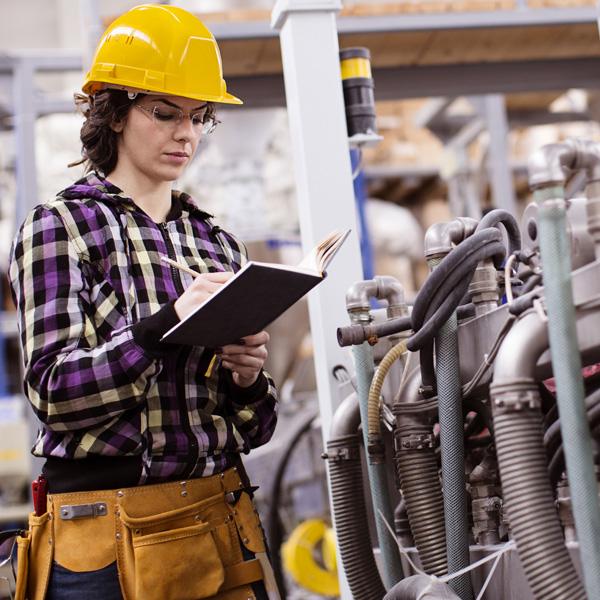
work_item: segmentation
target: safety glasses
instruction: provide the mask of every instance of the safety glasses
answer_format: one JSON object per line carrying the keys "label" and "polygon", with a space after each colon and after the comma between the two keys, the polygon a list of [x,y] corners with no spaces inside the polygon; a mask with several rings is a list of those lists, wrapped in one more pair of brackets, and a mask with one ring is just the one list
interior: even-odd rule
{"label": "safety glasses", "polygon": [[[26,531],[19,529],[13,529],[0,532],[0,567],[2,567],[8,563],[13,558],[15,545],[18,537],[24,535]],[[10,597],[12,599],[12,593],[9,578],[0,575],[0,581],[6,581],[9,589]],[[14,567],[11,563],[13,578],[15,577]]]}
{"label": "safety glasses", "polygon": [[184,118],[189,118],[195,131],[204,135],[212,133],[220,121],[213,115],[202,112],[188,115],[178,108],[166,106],[155,106],[151,109],[139,104],[134,105],[146,113],[156,125],[165,128],[173,128],[181,124]]}

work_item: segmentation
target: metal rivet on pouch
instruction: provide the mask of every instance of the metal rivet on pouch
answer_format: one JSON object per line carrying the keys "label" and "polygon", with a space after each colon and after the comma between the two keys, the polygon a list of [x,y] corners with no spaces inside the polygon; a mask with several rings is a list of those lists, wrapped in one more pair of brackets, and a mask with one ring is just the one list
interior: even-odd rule
{"label": "metal rivet on pouch", "polygon": [[49,513],[48,520],[52,520],[53,516],[54,515],[50,514]]}
{"label": "metal rivet on pouch", "polygon": [[233,511],[235,516],[236,515],[238,514],[238,511],[236,510]]}
{"label": "metal rivet on pouch", "polygon": [[49,503],[52,503],[52,498],[53,497],[49,496],[48,495],[47,500]]}
{"label": "metal rivet on pouch", "polygon": [[198,515],[196,515],[195,518],[196,521],[200,521],[201,519],[202,518]]}
{"label": "metal rivet on pouch", "polygon": [[184,481],[180,483],[181,488],[182,487],[186,487],[186,482]]}
{"label": "metal rivet on pouch", "polygon": [[135,529],[134,532],[135,534],[139,534],[140,532],[140,530],[139,529]]}
{"label": "metal rivet on pouch", "polygon": [[241,525],[239,525],[239,529],[240,531],[243,530],[243,526]]}
{"label": "metal rivet on pouch", "polygon": [[223,473],[221,473],[221,479],[223,480],[225,478],[225,474]]}
{"label": "metal rivet on pouch", "polygon": [[232,515],[228,515],[228,520],[231,521],[233,520],[233,516]]}
{"label": "metal rivet on pouch", "polygon": [[239,484],[240,489],[241,488],[245,487],[244,486],[244,485],[241,481]]}
{"label": "metal rivet on pouch", "polygon": [[124,497],[123,496],[123,492],[122,491],[118,491],[117,493],[117,497],[120,498]]}
{"label": "metal rivet on pouch", "polygon": [[117,510],[116,514],[120,517],[120,510]]}
{"label": "metal rivet on pouch", "polygon": [[69,512],[68,510],[63,510],[62,513],[64,516],[68,516]]}
{"label": "metal rivet on pouch", "polygon": [[48,541],[49,545],[52,545],[52,539],[49,539],[49,543]]}
{"label": "metal rivet on pouch", "polygon": [[187,491],[182,491],[181,494],[182,497],[186,497],[187,495]]}
{"label": "metal rivet on pouch", "polygon": [[248,538],[244,538],[243,541],[245,544],[249,543],[249,539]]}
{"label": "metal rivet on pouch", "polygon": [[122,537],[123,536],[119,533],[117,533],[116,537],[119,541]]}
{"label": "metal rivet on pouch", "polygon": [[237,473],[238,471],[237,467],[234,467],[233,470],[234,473]]}

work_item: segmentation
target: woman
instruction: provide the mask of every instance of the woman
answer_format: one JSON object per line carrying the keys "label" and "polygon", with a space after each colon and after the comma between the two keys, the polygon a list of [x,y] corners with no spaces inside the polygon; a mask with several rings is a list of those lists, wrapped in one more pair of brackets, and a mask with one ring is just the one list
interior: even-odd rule
{"label": "woman", "polygon": [[[215,103],[241,103],[225,90],[218,47],[209,31],[193,16],[177,7],[146,5],[135,8],[116,20],[102,37],[78,102],[86,116],[81,133],[87,176],[30,212],[15,239],[10,262],[10,284],[18,312],[25,367],[25,391],[42,426],[33,453],[46,459],[43,472],[49,496],[39,493],[37,514],[32,515],[25,549],[29,560],[28,598],[157,600],[212,597],[251,598],[265,593],[260,581],[265,575],[263,535],[239,456],[269,441],[276,423],[277,399],[271,378],[263,371],[268,335],[265,331],[219,348],[194,347],[161,343],[161,336],[222,285],[247,261],[244,245],[223,231],[186,195],[171,188],[190,163],[200,140],[216,126]],[[161,261],[164,255],[199,272],[195,278]],[[25,594],[25,577],[18,581],[19,594]]]}

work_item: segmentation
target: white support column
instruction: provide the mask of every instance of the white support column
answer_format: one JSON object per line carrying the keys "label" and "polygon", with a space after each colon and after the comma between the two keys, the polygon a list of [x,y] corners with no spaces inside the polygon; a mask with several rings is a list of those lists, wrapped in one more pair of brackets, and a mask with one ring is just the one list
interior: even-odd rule
{"label": "white support column", "polygon": [[[307,252],[327,233],[336,228],[351,228],[352,233],[330,266],[326,280],[309,294],[309,309],[322,429],[325,443],[328,439],[333,414],[339,403],[339,384],[332,371],[340,364],[353,373],[349,351],[338,346],[336,334],[337,327],[349,324],[345,303],[346,290],[355,282],[363,279],[358,230],[339,59],[339,48],[335,18],[342,6],[340,0],[277,0],[272,15],[272,26],[280,30],[280,37],[287,105],[289,117],[303,251]],[[341,564],[338,560],[343,599],[351,598]]]}
{"label": "white support column", "polygon": [[28,212],[39,203],[37,181],[37,176],[35,150],[35,124],[37,116],[34,93],[35,85],[35,68],[34,61],[21,57],[14,63],[13,70],[12,110],[14,119],[14,128],[16,159],[17,204],[15,212],[15,226],[19,227]]}

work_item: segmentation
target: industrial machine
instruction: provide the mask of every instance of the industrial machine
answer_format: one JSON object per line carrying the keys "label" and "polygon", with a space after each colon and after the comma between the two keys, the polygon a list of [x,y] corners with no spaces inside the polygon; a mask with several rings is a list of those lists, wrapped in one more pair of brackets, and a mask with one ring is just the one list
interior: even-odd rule
{"label": "industrial machine", "polygon": [[[431,270],[412,307],[407,307],[400,282],[385,276],[355,284],[345,295],[351,325],[339,324],[338,344],[353,347],[356,385],[335,413],[326,452],[338,549],[352,597],[358,600],[449,598],[488,600],[567,600],[600,598],[600,513],[597,483],[600,429],[600,143],[575,137],[537,150],[529,160],[529,180],[535,202],[525,210],[521,225],[505,210],[492,210],[479,221],[465,217],[432,226],[425,235],[425,254]],[[565,185],[575,172],[586,172],[585,198],[565,198]],[[369,505],[373,505],[371,530],[364,524]],[[371,310],[372,298],[387,304],[387,308]],[[373,525],[376,530],[377,552],[373,553]],[[356,493],[366,485],[371,497]]]}

